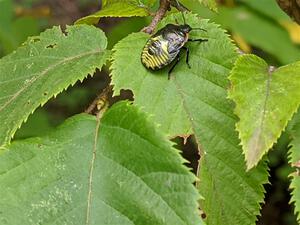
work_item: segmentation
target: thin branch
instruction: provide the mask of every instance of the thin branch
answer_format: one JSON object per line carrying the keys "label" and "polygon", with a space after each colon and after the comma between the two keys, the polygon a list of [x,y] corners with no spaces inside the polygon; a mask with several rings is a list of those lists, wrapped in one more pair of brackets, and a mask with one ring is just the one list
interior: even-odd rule
{"label": "thin branch", "polygon": [[170,4],[171,4],[169,0],[160,0],[160,4],[159,8],[156,12],[154,17],[150,24],[146,27],[142,29],[142,31],[147,33],[152,34],[156,27],[158,23],[162,20],[166,13],[170,8]]}
{"label": "thin branch", "polygon": [[300,0],[276,0],[278,5],[282,8],[281,9],[299,24],[300,24]]}
{"label": "thin branch", "polygon": [[101,91],[101,92],[93,101],[85,111],[85,113],[92,114],[96,109],[96,114],[100,113],[98,112],[100,111],[108,105],[108,101],[109,95],[110,94],[112,90],[112,86],[110,85],[109,85]]}

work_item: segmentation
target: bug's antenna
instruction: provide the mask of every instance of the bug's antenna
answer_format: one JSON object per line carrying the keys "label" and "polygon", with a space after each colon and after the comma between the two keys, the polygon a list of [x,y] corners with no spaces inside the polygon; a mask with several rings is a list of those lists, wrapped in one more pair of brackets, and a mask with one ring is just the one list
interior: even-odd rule
{"label": "bug's antenna", "polygon": [[182,17],[183,17],[184,25],[186,25],[186,23],[183,11],[181,11]]}
{"label": "bug's antenna", "polygon": [[[183,11],[181,10],[180,10],[183,20],[184,24],[186,24],[186,23]],[[181,6],[181,4],[179,4],[178,0],[175,0],[178,8],[182,7]]]}

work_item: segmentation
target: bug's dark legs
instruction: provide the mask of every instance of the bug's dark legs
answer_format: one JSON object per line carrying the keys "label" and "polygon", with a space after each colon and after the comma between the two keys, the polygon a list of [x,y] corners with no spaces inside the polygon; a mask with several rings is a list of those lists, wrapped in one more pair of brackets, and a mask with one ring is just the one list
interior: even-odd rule
{"label": "bug's dark legs", "polygon": [[184,49],[186,52],[186,63],[190,70],[191,67],[189,63],[189,52],[190,54],[189,48],[188,48],[184,46],[184,47],[181,48]]}
{"label": "bug's dark legs", "polygon": [[172,67],[171,68],[168,73],[168,81],[170,78],[171,74],[175,67],[178,63],[180,60],[179,53],[176,58],[176,60]]}
{"label": "bug's dark legs", "polygon": [[203,42],[207,42],[209,40],[207,39],[188,39],[189,42],[201,42],[199,43]]}

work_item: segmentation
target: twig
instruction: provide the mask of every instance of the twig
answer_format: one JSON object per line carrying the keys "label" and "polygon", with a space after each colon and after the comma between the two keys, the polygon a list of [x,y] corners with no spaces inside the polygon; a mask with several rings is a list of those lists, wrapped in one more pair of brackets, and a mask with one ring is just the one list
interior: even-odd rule
{"label": "twig", "polygon": [[278,5],[280,6],[283,11],[287,14],[299,24],[300,24],[300,0],[276,0]]}
{"label": "twig", "polygon": [[108,100],[109,94],[112,90],[112,86],[110,85],[108,86],[102,90],[102,91],[93,101],[88,107],[84,112],[92,115],[96,108],[96,114],[98,114],[101,109],[105,108],[108,104]]}
{"label": "twig", "polygon": [[142,31],[150,34],[153,33],[154,30],[157,25],[162,19],[165,15],[166,13],[170,8],[170,4],[171,4],[169,0],[160,0],[160,4],[159,8],[156,12],[154,17],[150,24],[146,27],[142,29]]}

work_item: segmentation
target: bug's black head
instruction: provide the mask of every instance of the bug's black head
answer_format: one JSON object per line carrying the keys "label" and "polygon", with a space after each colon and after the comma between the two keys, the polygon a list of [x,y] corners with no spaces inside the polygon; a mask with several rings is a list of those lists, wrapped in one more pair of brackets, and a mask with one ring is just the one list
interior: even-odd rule
{"label": "bug's black head", "polygon": [[183,24],[185,25],[180,25],[179,28],[179,30],[186,34],[190,32],[192,29],[188,24]]}

